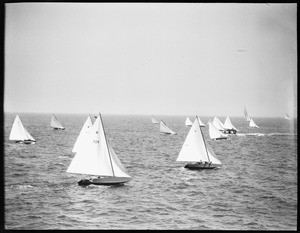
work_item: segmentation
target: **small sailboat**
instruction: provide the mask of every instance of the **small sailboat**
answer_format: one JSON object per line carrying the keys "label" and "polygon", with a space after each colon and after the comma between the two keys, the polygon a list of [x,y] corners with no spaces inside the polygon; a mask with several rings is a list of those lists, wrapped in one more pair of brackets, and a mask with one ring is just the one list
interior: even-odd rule
{"label": "small sailboat", "polygon": [[200,125],[197,115],[196,118],[187,136],[183,145],[176,161],[181,161],[196,162],[194,163],[189,163],[185,165],[185,168],[192,169],[213,169],[221,166],[222,164],[216,157],[212,149],[209,145],[205,140]]}
{"label": "small sailboat", "polygon": [[20,119],[19,115],[17,115],[13,123],[11,131],[9,136],[9,140],[14,141],[17,143],[31,144],[35,144],[36,141],[25,128],[22,123],[21,119]]}
{"label": "small sailboat", "polygon": [[211,121],[208,122],[209,128],[209,135],[211,139],[218,140],[225,139],[229,139],[228,135],[227,135],[223,133],[215,127]]}
{"label": "small sailboat", "polygon": [[82,174],[86,175],[97,176],[89,179],[83,179],[78,182],[79,185],[88,185],[92,184],[97,185],[118,185],[123,184],[130,181],[131,177],[121,163],[109,142],[108,141],[104,129],[102,118],[100,112],[85,140],[79,147],[76,154],[68,168],[66,172],[71,173]]}
{"label": "small sailboat", "polygon": [[159,124],[159,123],[152,114],[151,121],[154,125],[155,124]]}
{"label": "small sailboat", "polygon": [[65,129],[62,124],[56,117],[53,113],[51,120],[51,124],[50,124],[52,128],[56,129],[54,130],[59,129],[63,130]]}
{"label": "small sailboat", "polygon": [[256,125],[252,118],[251,117],[249,124],[250,127],[254,127],[258,128],[260,127]]}
{"label": "small sailboat", "polygon": [[165,134],[176,134],[176,132],[172,131],[161,119],[160,124],[160,132],[164,133]]}
{"label": "small sailboat", "polygon": [[251,120],[246,108],[245,106],[244,108],[244,118],[247,122],[251,122],[249,121]]}
{"label": "small sailboat", "polygon": [[224,123],[225,132],[224,130],[224,133],[229,134],[236,134],[237,130],[238,131],[236,127],[232,126],[234,125],[232,124],[230,119],[228,115]]}
{"label": "small sailboat", "polygon": [[287,113],[285,116],[285,119],[290,120],[291,120],[291,118]]}
{"label": "small sailboat", "polygon": [[90,131],[91,128],[93,124],[91,119],[90,115],[89,115],[84,124],[81,130],[79,135],[76,140],[76,141],[72,150],[73,153],[76,153],[78,148],[83,142],[87,136]]}
{"label": "small sailboat", "polygon": [[199,116],[198,119],[198,120],[201,127],[205,127],[205,125],[201,120]]}
{"label": "small sailboat", "polygon": [[215,116],[212,122],[212,123],[219,131],[224,132],[225,130],[223,123]]}
{"label": "small sailboat", "polygon": [[185,123],[186,126],[192,126],[193,123],[192,122],[189,117],[187,117]]}

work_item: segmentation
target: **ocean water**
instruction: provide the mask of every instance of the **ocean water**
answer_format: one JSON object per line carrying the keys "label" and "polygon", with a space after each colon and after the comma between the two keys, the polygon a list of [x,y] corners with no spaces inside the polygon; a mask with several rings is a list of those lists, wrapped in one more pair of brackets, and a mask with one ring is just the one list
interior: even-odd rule
{"label": "ocean water", "polygon": [[[208,138],[208,127],[203,128],[204,136],[222,164],[221,169],[197,171],[184,169],[185,162],[175,162],[190,128],[184,125],[186,116],[156,116],[157,120],[162,120],[178,135],[164,135],[159,132],[159,125],[151,124],[151,116],[109,115],[102,115],[104,125],[108,139],[122,163],[132,177],[131,181],[122,186],[80,186],[76,183],[87,176],[65,173],[74,155],[71,151],[78,135],[87,117],[87,114],[55,114],[67,129],[63,131],[50,129],[51,114],[24,113],[19,115],[25,127],[37,141],[34,145],[17,144],[7,140],[16,114],[5,112],[4,133],[5,229],[152,229],[171,230],[175,229],[192,230],[297,230],[297,122],[278,118],[254,118],[255,123],[261,128],[250,129],[242,117],[231,117],[232,124],[239,129],[238,135],[230,135],[230,140],[213,141]],[[201,121],[206,124],[209,118],[200,116]],[[225,117],[218,117],[224,123]],[[195,117],[189,116],[193,122]]]}

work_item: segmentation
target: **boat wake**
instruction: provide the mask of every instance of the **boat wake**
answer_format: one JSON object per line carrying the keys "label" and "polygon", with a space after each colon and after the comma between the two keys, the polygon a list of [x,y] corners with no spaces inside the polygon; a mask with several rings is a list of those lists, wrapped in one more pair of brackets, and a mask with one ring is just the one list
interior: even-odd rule
{"label": "boat wake", "polygon": [[271,133],[267,134],[261,133],[238,133],[235,135],[240,136],[297,136],[297,134],[291,133]]}

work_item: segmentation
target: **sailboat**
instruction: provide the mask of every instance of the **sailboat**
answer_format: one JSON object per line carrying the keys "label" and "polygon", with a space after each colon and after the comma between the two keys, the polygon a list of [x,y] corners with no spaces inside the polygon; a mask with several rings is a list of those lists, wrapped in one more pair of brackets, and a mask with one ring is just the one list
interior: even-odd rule
{"label": "sailboat", "polygon": [[252,118],[251,117],[249,124],[250,127],[254,127],[258,128],[260,127],[256,125]]}
{"label": "sailboat", "polygon": [[198,119],[198,120],[201,127],[205,127],[205,125],[201,120],[199,116]]}
{"label": "sailboat", "polygon": [[159,124],[159,123],[152,114],[151,121],[154,125],[155,124]]}
{"label": "sailboat", "polygon": [[161,119],[160,124],[160,132],[164,133],[165,134],[176,134],[176,132],[172,131]]}
{"label": "sailboat", "polygon": [[209,135],[211,139],[218,140],[225,139],[229,139],[228,135],[227,135],[223,133],[215,127],[211,121],[211,119],[208,123],[209,127]]}
{"label": "sailboat", "polygon": [[228,115],[224,123],[225,132],[224,130],[224,133],[229,134],[236,134],[237,130],[237,128],[232,125],[234,124],[232,124],[230,119]]}
{"label": "sailboat", "polygon": [[73,153],[76,153],[78,148],[83,142],[87,136],[90,131],[91,128],[93,124],[91,119],[90,115],[89,115],[86,120],[81,130],[79,135],[76,140],[76,141],[72,150]]}
{"label": "sailboat", "polygon": [[51,124],[50,124],[52,128],[56,129],[54,130],[59,129],[63,130],[65,129],[62,124],[56,117],[53,113],[51,120]]}
{"label": "sailboat", "polygon": [[71,173],[82,174],[86,175],[97,176],[89,179],[83,179],[78,182],[79,185],[88,185],[92,184],[97,185],[118,185],[123,184],[130,181],[131,177],[121,163],[109,142],[108,141],[105,132],[102,119],[100,112],[85,140],[79,147],[76,154],[68,168],[66,172]]}
{"label": "sailboat", "polygon": [[9,140],[14,141],[17,143],[31,144],[35,144],[36,141],[25,128],[22,123],[20,118],[19,115],[17,115],[13,123],[11,131],[9,136]]}
{"label": "sailboat", "polygon": [[193,123],[192,122],[189,117],[187,117],[185,123],[186,126],[192,126]]}
{"label": "sailboat", "polygon": [[194,163],[189,163],[185,165],[185,168],[192,169],[213,169],[221,166],[223,164],[216,158],[212,149],[209,145],[205,140],[200,125],[197,115],[196,118],[187,136],[183,145],[176,161],[183,161],[196,162]]}
{"label": "sailboat", "polygon": [[212,122],[212,123],[216,128],[222,132],[226,131],[225,130],[223,123],[215,116]]}
{"label": "sailboat", "polygon": [[291,118],[287,113],[285,116],[285,119],[290,120],[291,120]]}
{"label": "sailboat", "polygon": [[246,108],[245,106],[244,108],[244,117],[247,122],[251,122],[249,121],[251,120]]}

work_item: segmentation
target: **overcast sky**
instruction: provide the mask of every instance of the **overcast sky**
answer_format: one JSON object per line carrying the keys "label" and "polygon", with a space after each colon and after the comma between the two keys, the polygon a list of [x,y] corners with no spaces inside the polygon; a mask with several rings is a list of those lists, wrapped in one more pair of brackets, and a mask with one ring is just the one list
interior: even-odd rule
{"label": "overcast sky", "polygon": [[242,116],[245,105],[251,116],[282,117],[287,113],[291,115],[296,110],[297,78],[297,53],[296,4],[193,3],[33,3],[5,3],[5,85],[4,108],[5,112],[87,113],[118,114],[134,114],[165,115]]}

